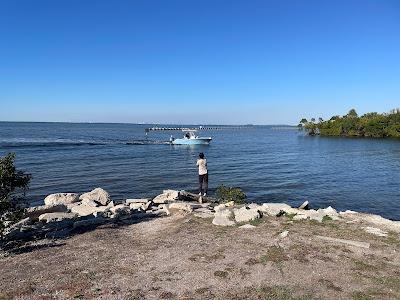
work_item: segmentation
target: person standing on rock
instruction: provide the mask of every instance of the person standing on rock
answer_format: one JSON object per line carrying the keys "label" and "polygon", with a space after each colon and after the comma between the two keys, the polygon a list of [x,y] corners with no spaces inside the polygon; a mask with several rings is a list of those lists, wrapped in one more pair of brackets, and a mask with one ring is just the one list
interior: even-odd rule
{"label": "person standing on rock", "polygon": [[203,153],[199,153],[199,158],[197,161],[196,165],[198,166],[199,172],[199,195],[202,196],[206,196],[208,191],[208,176],[207,161],[205,158]]}

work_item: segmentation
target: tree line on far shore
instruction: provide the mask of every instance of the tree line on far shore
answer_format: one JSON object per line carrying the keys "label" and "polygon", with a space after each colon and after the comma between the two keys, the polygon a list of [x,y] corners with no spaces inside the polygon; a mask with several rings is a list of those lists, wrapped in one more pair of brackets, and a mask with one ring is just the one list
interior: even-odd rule
{"label": "tree line on far shore", "polygon": [[400,138],[400,108],[391,110],[389,113],[384,113],[380,114],[376,112],[367,113],[361,116],[358,115],[355,109],[351,109],[346,115],[342,116],[335,115],[328,120],[318,119],[318,122],[313,118],[309,121],[303,117],[298,126],[301,129],[305,129],[310,135],[337,136],[360,137],[369,137],[382,138],[387,137],[396,138]]}

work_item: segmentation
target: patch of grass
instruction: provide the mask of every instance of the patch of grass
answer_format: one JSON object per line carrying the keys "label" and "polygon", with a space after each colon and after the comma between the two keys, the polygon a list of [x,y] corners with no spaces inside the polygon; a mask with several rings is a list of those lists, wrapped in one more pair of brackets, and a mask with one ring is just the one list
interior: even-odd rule
{"label": "patch of grass", "polygon": [[388,234],[386,238],[386,243],[392,245],[396,246],[400,246],[400,240],[398,234],[392,231],[391,231],[389,232],[388,233]]}
{"label": "patch of grass", "polygon": [[356,291],[352,293],[352,296],[351,294],[353,300],[366,300],[373,299],[369,295],[363,292],[360,291]]}
{"label": "patch of grass", "polygon": [[258,289],[257,290],[257,294],[258,293],[261,299],[273,299],[280,300],[289,299],[293,299],[292,297],[292,293],[287,287],[281,286],[275,286],[271,287],[267,286],[268,287],[262,287]]}
{"label": "patch of grass", "polygon": [[296,217],[297,213],[285,213],[286,218],[292,221],[294,217],[295,215]]}
{"label": "patch of grass", "polygon": [[376,271],[376,267],[370,264],[366,263],[363,261],[355,259],[352,259],[352,260],[354,264],[354,269],[361,271],[368,271],[366,272],[372,271]]}
{"label": "patch of grass", "polygon": [[400,277],[396,276],[386,276],[382,277],[375,277],[374,280],[375,281],[379,284],[394,291],[399,292],[400,292]]}
{"label": "patch of grass", "polygon": [[214,274],[214,276],[222,278],[227,278],[228,276],[228,272],[226,271],[215,271]]}
{"label": "patch of grass", "polygon": [[330,216],[326,215],[324,217],[323,215],[322,222],[332,221],[332,218]]}
{"label": "patch of grass", "polygon": [[263,219],[261,218],[256,218],[258,219],[251,220],[249,223],[250,225],[257,226],[263,223]]}
{"label": "patch of grass", "polygon": [[84,295],[82,293],[78,293],[76,294],[75,294],[73,298],[76,299],[84,299]]}
{"label": "patch of grass", "polygon": [[269,247],[266,254],[261,256],[259,259],[260,262],[264,264],[265,264],[270,261],[273,262],[278,263],[287,260],[287,257],[285,253],[284,252],[283,248],[282,248],[278,246],[271,246],[273,247]]}

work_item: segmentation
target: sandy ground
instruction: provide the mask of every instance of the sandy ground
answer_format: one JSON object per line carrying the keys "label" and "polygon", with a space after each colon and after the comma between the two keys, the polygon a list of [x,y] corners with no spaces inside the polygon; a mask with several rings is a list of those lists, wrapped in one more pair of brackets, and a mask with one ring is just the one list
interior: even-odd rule
{"label": "sandy ground", "polygon": [[[172,216],[142,221],[135,224],[108,225],[84,232],[80,232],[67,239],[52,241],[46,240],[37,242],[35,246],[27,245],[0,259],[0,299],[400,299],[400,241],[398,233],[389,233],[389,237],[378,237],[361,230],[360,225],[334,221],[319,223],[308,221],[291,221],[286,217],[267,217],[256,223],[256,228],[244,229],[237,227],[219,227],[211,224],[211,219],[200,219],[190,215],[176,214]],[[372,245],[367,249],[319,240],[315,235],[319,235],[368,242]],[[279,233],[287,229],[290,234],[285,238],[280,238]]]}

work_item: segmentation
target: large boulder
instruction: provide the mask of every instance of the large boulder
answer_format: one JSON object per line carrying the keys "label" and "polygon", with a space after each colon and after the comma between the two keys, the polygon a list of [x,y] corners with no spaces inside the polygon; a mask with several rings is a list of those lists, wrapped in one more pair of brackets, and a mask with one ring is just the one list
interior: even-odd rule
{"label": "large boulder", "polygon": [[107,205],[111,200],[110,196],[108,192],[101,188],[95,188],[95,189],[89,192],[82,194],[79,198],[82,202],[85,201],[90,202],[88,201],[93,201],[99,204],[100,205]]}
{"label": "large boulder", "polygon": [[191,205],[187,203],[179,202],[173,202],[168,205],[168,207],[170,210],[173,209],[184,211],[190,213],[194,210],[193,209]]}
{"label": "large boulder", "polygon": [[3,232],[4,235],[9,237],[10,238],[14,236],[24,227],[28,226],[32,224],[32,220],[28,217],[27,217],[12,225],[6,228],[5,229]]}
{"label": "large boulder", "polygon": [[146,204],[151,201],[150,199],[146,198],[142,198],[138,199],[126,199],[125,203],[129,205],[132,203],[142,203]]}
{"label": "large boulder", "polygon": [[67,204],[77,202],[79,201],[79,195],[75,193],[57,193],[55,194],[51,194],[47,196],[44,200],[45,205],[65,204]]}
{"label": "large boulder", "polygon": [[130,207],[125,204],[119,204],[115,206],[110,208],[110,214],[111,212],[110,218],[120,218],[127,215],[130,215],[131,209]]}
{"label": "large boulder", "polygon": [[222,226],[231,226],[235,225],[234,219],[234,215],[232,210],[227,208],[226,209],[222,209],[215,212],[213,221],[211,222],[215,225]]}
{"label": "large boulder", "polygon": [[84,205],[79,205],[71,208],[71,212],[76,214],[80,216],[86,216],[94,214],[94,213],[103,212],[108,209],[110,209],[106,206],[100,207],[95,207]]}
{"label": "large boulder", "polygon": [[28,217],[34,220],[38,219],[39,216],[46,213],[64,212],[68,212],[68,207],[64,204],[53,204],[51,205],[44,205],[40,206],[30,207],[26,210],[27,214]]}
{"label": "large boulder", "polygon": [[39,221],[47,223],[62,221],[66,219],[73,219],[78,216],[74,213],[56,212],[52,212],[54,213],[46,213],[39,216]]}
{"label": "large boulder", "polygon": [[239,223],[248,222],[257,219],[261,217],[260,210],[259,212],[258,208],[251,208],[244,206],[244,207],[237,209],[235,209],[233,210],[235,218],[235,221]]}
{"label": "large boulder", "polygon": [[163,204],[175,201],[179,199],[179,191],[173,190],[164,190],[163,193],[155,197],[152,201],[156,204]]}
{"label": "large boulder", "polygon": [[260,208],[260,211],[267,214],[267,215],[274,216],[278,215],[281,211],[288,212],[292,209],[289,205],[282,203],[263,203]]}

